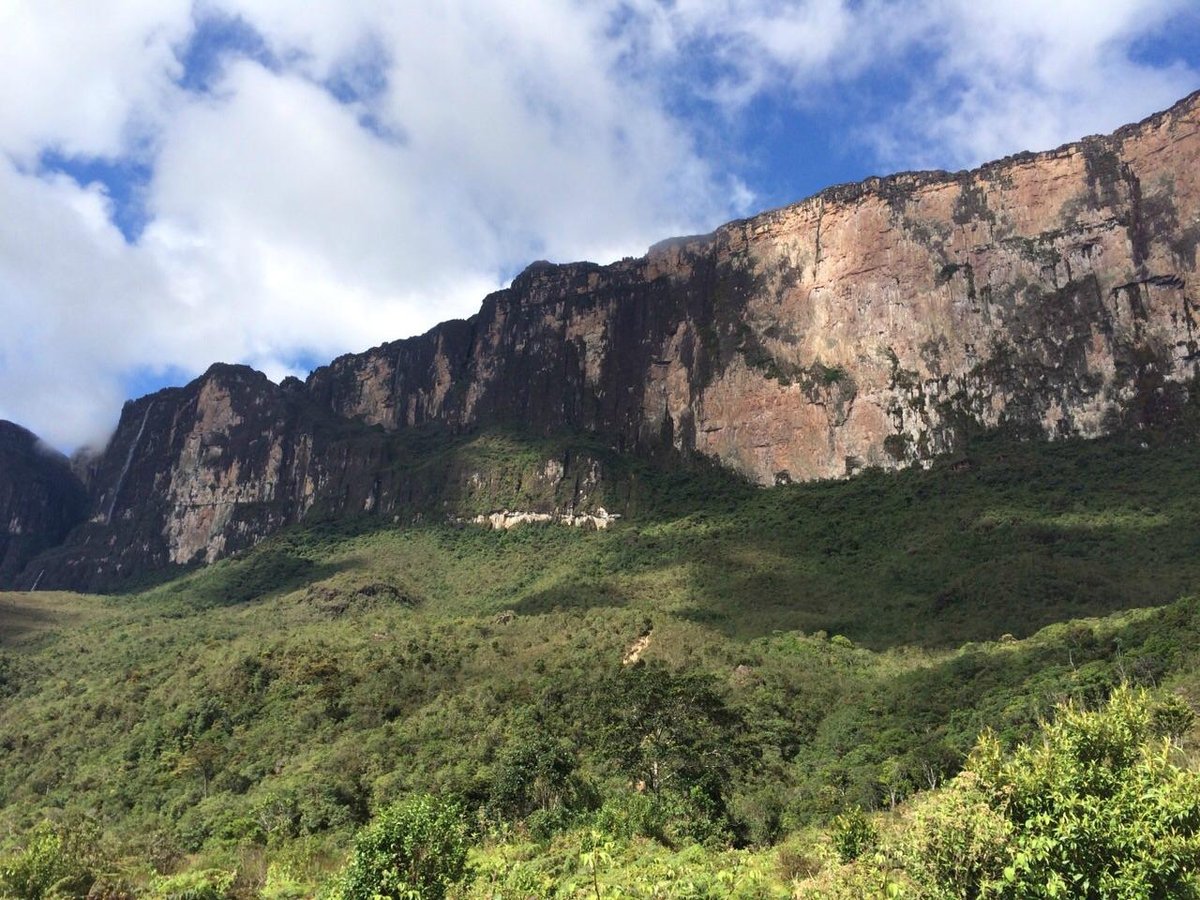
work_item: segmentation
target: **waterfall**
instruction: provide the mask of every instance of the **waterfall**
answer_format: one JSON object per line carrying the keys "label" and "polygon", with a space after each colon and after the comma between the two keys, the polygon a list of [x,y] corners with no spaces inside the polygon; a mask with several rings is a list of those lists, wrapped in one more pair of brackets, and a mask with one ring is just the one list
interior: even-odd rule
{"label": "waterfall", "polygon": [[150,402],[143,416],[140,426],[127,454],[124,464],[112,493],[105,520],[105,524],[110,524],[120,491],[132,463],[134,455],[142,437],[147,423],[148,418],[154,404]]}

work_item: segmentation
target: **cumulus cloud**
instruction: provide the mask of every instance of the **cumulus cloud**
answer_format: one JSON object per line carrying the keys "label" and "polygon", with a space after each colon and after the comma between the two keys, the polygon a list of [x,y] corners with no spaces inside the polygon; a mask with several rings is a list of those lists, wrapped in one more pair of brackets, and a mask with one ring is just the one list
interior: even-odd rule
{"label": "cumulus cloud", "polygon": [[28,424],[45,438],[63,447],[94,435],[98,416],[108,426],[123,397],[115,372],[141,363],[146,320],[155,318],[154,298],[166,292],[156,266],[135,248],[129,247],[109,219],[105,196],[97,189],[81,189],[65,176],[41,179],[24,176],[5,160],[0,167],[0,301],[4,325],[0,332],[0,410],[4,417]]}
{"label": "cumulus cloud", "polygon": [[[471,313],[481,298],[533,258],[606,260],[638,252],[662,236],[705,229],[752,209],[756,198],[737,162],[755,154],[750,111],[765,102],[780,110],[834,111],[859,123],[857,137],[884,166],[961,165],[1017,149],[1042,147],[1144,115],[1194,88],[1198,73],[1182,64],[1158,65],[1138,57],[1138,41],[1193,13],[1185,0],[983,4],[968,0],[560,0],[529,5],[460,0],[425,5],[365,0],[297,4],[273,0],[98,0],[74,15],[60,2],[13,0],[0,11],[0,272],[0,416],[19,420],[62,448],[104,440],[133,375],[148,371],[199,372],[215,359],[249,362],[278,378],[314,360],[417,332],[442,319]],[[63,174],[62,159],[141,165],[144,184],[95,183]],[[132,220],[145,226],[123,234],[113,223]],[[130,202],[143,205],[136,216],[117,215]]]}
{"label": "cumulus cloud", "polygon": [[[662,235],[714,224],[740,210],[745,194],[699,159],[688,136],[649,89],[620,73],[604,14],[551,4],[539,11],[468,2],[405,8],[383,3],[297,4],[245,1],[174,6],[114,4],[109,27],[91,31],[104,12],[76,21],[31,3],[13,15],[31,48],[17,61],[39,75],[24,93],[16,77],[3,80],[24,118],[0,136],[8,164],[0,181],[0,203],[20,216],[0,247],[0,302],[9,325],[0,341],[0,415],[21,420],[61,447],[104,440],[130,373],[168,369],[196,373],[214,359],[246,361],[279,378],[303,359],[319,359],[423,330],[443,318],[471,314],[482,297],[535,257],[604,259],[637,252]],[[37,164],[47,150],[68,157],[146,157],[152,173],[142,192],[148,224],[129,244],[111,224],[111,202],[102,185],[80,185]],[[254,36],[208,49],[203,90],[189,90],[183,60],[212,32]]]}
{"label": "cumulus cloud", "polygon": [[1000,4],[961,0],[814,0],[799,3],[776,0],[632,0],[649,35],[644,44],[659,60],[684,68],[690,89],[703,91],[729,114],[735,115],[750,102],[772,91],[788,92],[793,106],[833,109],[849,104],[857,120],[856,139],[872,143],[882,164],[905,168],[969,166],[1018,150],[1050,148],[1089,133],[1107,131],[1168,105],[1200,85],[1194,51],[1189,62],[1163,63],[1145,55],[1145,44],[1177,28],[1200,33],[1200,12],[1190,0],[1010,0]]}
{"label": "cumulus cloud", "polygon": [[181,69],[173,48],[191,29],[190,0],[131,0],[73,7],[65,0],[10,0],[0,10],[0,48],[4,78],[0,78],[0,147],[8,156],[29,164],[44,148],[53,147],[69,154],[117,155],[126,152],[143,135],[168,99],[171,80]]}

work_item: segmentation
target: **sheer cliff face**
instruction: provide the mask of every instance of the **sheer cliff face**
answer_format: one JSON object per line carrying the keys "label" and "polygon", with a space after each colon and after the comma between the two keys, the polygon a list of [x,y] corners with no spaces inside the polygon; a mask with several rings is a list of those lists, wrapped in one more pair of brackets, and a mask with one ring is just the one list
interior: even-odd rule
{"label": "sheer cliff face", "polygon": [[82,485],[70,470],[67,459],[40,445],[34,435],[11,423],[0,420],[0,583],[4,583],[19,573],[35,555],[59,543],[85,515],[86,496]]}
{"label": "sheer cliff face", "polygon": [[61,546],[31,563],[9,584],[97,588],[145,570],[217,559],[305,516],[368,514],[410,519],[508,512],[574,517],[599,510],[605,465],[587,452],[525,454],[510,464],[506,453],[446,454],[451,437],[511,424],[536,432],[592,431],[608,446],[652,458],[709,457],[762,483],[842,476],[864,465],[901,467],[954,447],[972,427],[1001,427],[1041,436],[1097,435],[1119,427],[1169,423],[1199,375],[1200,93],[1138,125],[1047,153],[1017,156],[968,173],[906,174],[833,189],[795,205],[722,227],[710,235],[663,242],[642,258],[609,265],[535,263],[468,321],[448,322],[423,335],[336,360],[301,382],[277,386],[245,367],[216,366],[193,384],[128,403],[109,447],[86,466],[90,516]]}
{"label": "sheer cliff face", "polygon": [[547,427],[565,424],[610,434],[624,447],[652,451],[668,447],[715,458],[761,482],[839,476],[862,465],[900,466],[950,448],[969,424],[1013,427],[1047,436],[1098,435],[1119,425],[1168,417],[1197,371],[1197,249],[1200,227],[1200,96],[1194,95],[1168,112],[1104,138],[1094,138],[1052,152],[1015,157],[969,173],[902,175],[834,189],[801,203],[721,228],[710,236],[665,242],[642,259],[607,266],[537,264],[485,303],[474,319],[337,361],[309,378],[310,393],[338,414],[394,430],[433,420],[466,426],[514,418]]}
{"label": "sheer cliff face", "polygon": [[[118,428],[105,452],[82,465],[91,498],[76,481],[80,501],[73,524],[86,517],[65,541],[24,568],[9,567],[0,583],[23,590],[34,586],[94,590],[120,586],[127,578],[177,566],[215,561],[309,515],[328,519],[371,514],[406,520],[482,514],[510,507],[555,514],[581,526],[600,505],[601,464],[587,452],[495,460],[496,453],[469,446],[461,453],[445,452],[454,439],[447,432],[393,434],[341,418],[312,402],[301,383],[292,378],[280,387],[246,366],[216,365],[187,387],[164,390],[126,405]],[[5,485],[0,481],[0,504],[5,503]],[[50,544],[63,540],[65,527]]]}
{"label": "sheer cliff face", "polygon": [[[313,491],[306,490],[307,466],[315,425],[302,400],[247,367],[217,366],[185,388],[168,389],[126,404],[117,430],[104,453],[86,464],[84,473],[90,490],[90,515],[48,564],[50,583],[73,588],[103,587],[120,578],[176,564],[212,561],[230,551],[243,547],[295,520],[306,511]],[[30,577],[31,569],[16,584],[20,587]]]}

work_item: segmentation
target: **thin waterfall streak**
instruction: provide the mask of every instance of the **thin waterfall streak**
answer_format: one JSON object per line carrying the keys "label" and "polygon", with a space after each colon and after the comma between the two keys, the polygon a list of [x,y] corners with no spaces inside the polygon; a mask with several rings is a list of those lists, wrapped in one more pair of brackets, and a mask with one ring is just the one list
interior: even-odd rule
{"label": "thin waterfall streak", "polygon": [[105,524],[111,524],[112,517],[119,494],[132,463],[136,451],[144,432],[149,416],[154,404],[150,403],[147,407],[136,435],[128,451],[125,462],[113,491],[105,519]]}

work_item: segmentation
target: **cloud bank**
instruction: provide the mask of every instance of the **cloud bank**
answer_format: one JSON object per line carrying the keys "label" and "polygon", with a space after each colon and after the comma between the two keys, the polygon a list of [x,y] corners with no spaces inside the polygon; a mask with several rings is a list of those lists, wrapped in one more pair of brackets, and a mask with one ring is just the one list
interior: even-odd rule
{"label": "cloud bank", "polygon": [[755,209],[755,126],[762,109],[828,123],[828,133],[788,158],[787,166],[841,143],[874,168],[964,166],[1020,149],[1042,148],[1144,116],[1200,85],[1197,51],[1166,52],[1154,41],[1166,33],[1200,33],[1188,0],[981,4],[968,0],[674,0],[552,0],[530,5],[462,0],[427,5],[360,0],[298,4],[272,0],[99,0],[72,16],[56,3],[15,0],[0,16],[0,315],[0,417],[18,420],[61,448],[104,441],[130,389],[199,372],[215,359],[248,362],[276,378],[344,352],[421,331],[442,319],[470,314],[482,298],[534,258],[611,260],[668,235],[703,230]]}

